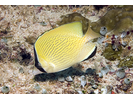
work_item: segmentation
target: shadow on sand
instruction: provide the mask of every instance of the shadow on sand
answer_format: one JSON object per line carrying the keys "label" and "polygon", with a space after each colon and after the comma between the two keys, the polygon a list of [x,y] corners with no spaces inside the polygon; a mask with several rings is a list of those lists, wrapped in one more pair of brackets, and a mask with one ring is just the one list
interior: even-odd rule
{"label": "shadow on sand", "polygon": [[44,73],[35,75],[34,80],[37,81],[43,81],[41,82],[49,80],[53,81],[54,80],[58,80],[58,77],[62,77],[66,78],[68,76],[74,76],[72,75],[77,76],[86,75],[90,74],[88,75],[94,75],[95,73],[95,69],[88,68],[86,71],[87,72],[84,72],[80,70],[76,69],[72,67],[71,67],[67,69],[59,72],[53,73]]}

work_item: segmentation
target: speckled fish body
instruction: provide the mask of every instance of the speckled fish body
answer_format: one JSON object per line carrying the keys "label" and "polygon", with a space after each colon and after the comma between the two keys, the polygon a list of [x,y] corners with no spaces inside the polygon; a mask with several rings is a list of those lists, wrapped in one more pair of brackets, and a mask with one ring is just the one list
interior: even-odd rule
{"label": "speckled fish body", "polygon": [[89,35],[88,31],[91,31],[92,34],[92,30],[88,29],[88,30],[84,36],[83,35],[82,28],[82,24],[79,22],[74,22],[72,23],[66,24],[54,29],[47,32],[46,32],[38,38],[34,45],[34,49],[36,57],[35,59],[39,62],[42,68],[43,71],[44,69],[47,73],[51,73],[60,71],[66,69],[70,67],[76,63],[83,61],[85,59],[95,50],[96,46],[94,43],[88,42],[90,40],[94,38],[101,36],[93,32],[92,36],[91,34]]}

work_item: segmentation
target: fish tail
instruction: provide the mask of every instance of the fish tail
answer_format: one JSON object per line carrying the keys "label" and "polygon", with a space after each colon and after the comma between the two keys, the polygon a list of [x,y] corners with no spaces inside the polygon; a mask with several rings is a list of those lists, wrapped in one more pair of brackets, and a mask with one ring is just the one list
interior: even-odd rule
{"label": "fish tail", "polygon": [[90,22],[89,21],[89,26],[87,31],[85,35],[83,36],[85,37],[87,41],[91,40],[95,38],[97,38],[101,36],[100,34],[93,31],[90,26]]}

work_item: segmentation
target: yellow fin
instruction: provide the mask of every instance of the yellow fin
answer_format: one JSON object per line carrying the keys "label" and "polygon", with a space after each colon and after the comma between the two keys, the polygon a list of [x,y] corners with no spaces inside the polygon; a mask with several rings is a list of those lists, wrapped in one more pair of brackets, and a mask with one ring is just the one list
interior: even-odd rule
{"label": "yellow fin", "polygon": [[52,72],[55,70],[55,65],[53,63],[45,61],[43,58],[39,57],[39,62],[40,62],[43,69],[47,71],[47,73]]}
{"label": "yellow fin", "polygon": [[84,36],[86,39],[86,41],[93,40],[91,39],[97,38],[101,36],[100,34],[93,31],[90,26],[90,22],[89,25],[89,26],[87,31],[85,35]]}
{"label": "yellow fin", "polygon": [[62,33],[63,34],[67,33],[67,35],[71,34],[80,36],[81,38],[83,35],[82,28],[82,24],[79,22],[71,22],[73,23],[66,24],[56,28],[53,30],[51,31],[58,33]]}

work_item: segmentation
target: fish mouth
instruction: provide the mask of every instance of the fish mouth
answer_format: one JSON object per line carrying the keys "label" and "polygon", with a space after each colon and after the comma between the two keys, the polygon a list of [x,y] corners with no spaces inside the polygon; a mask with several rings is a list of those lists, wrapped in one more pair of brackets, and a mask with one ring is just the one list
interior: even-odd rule
{"label": "fish mouth", "polygon": [[35,49],[35,45],[34,47],[34,55],[35,61],[34,59],[35,63],[35,66],[38,70],[42,72],[47,73],[41,66],[37,58],[36,50]]}

